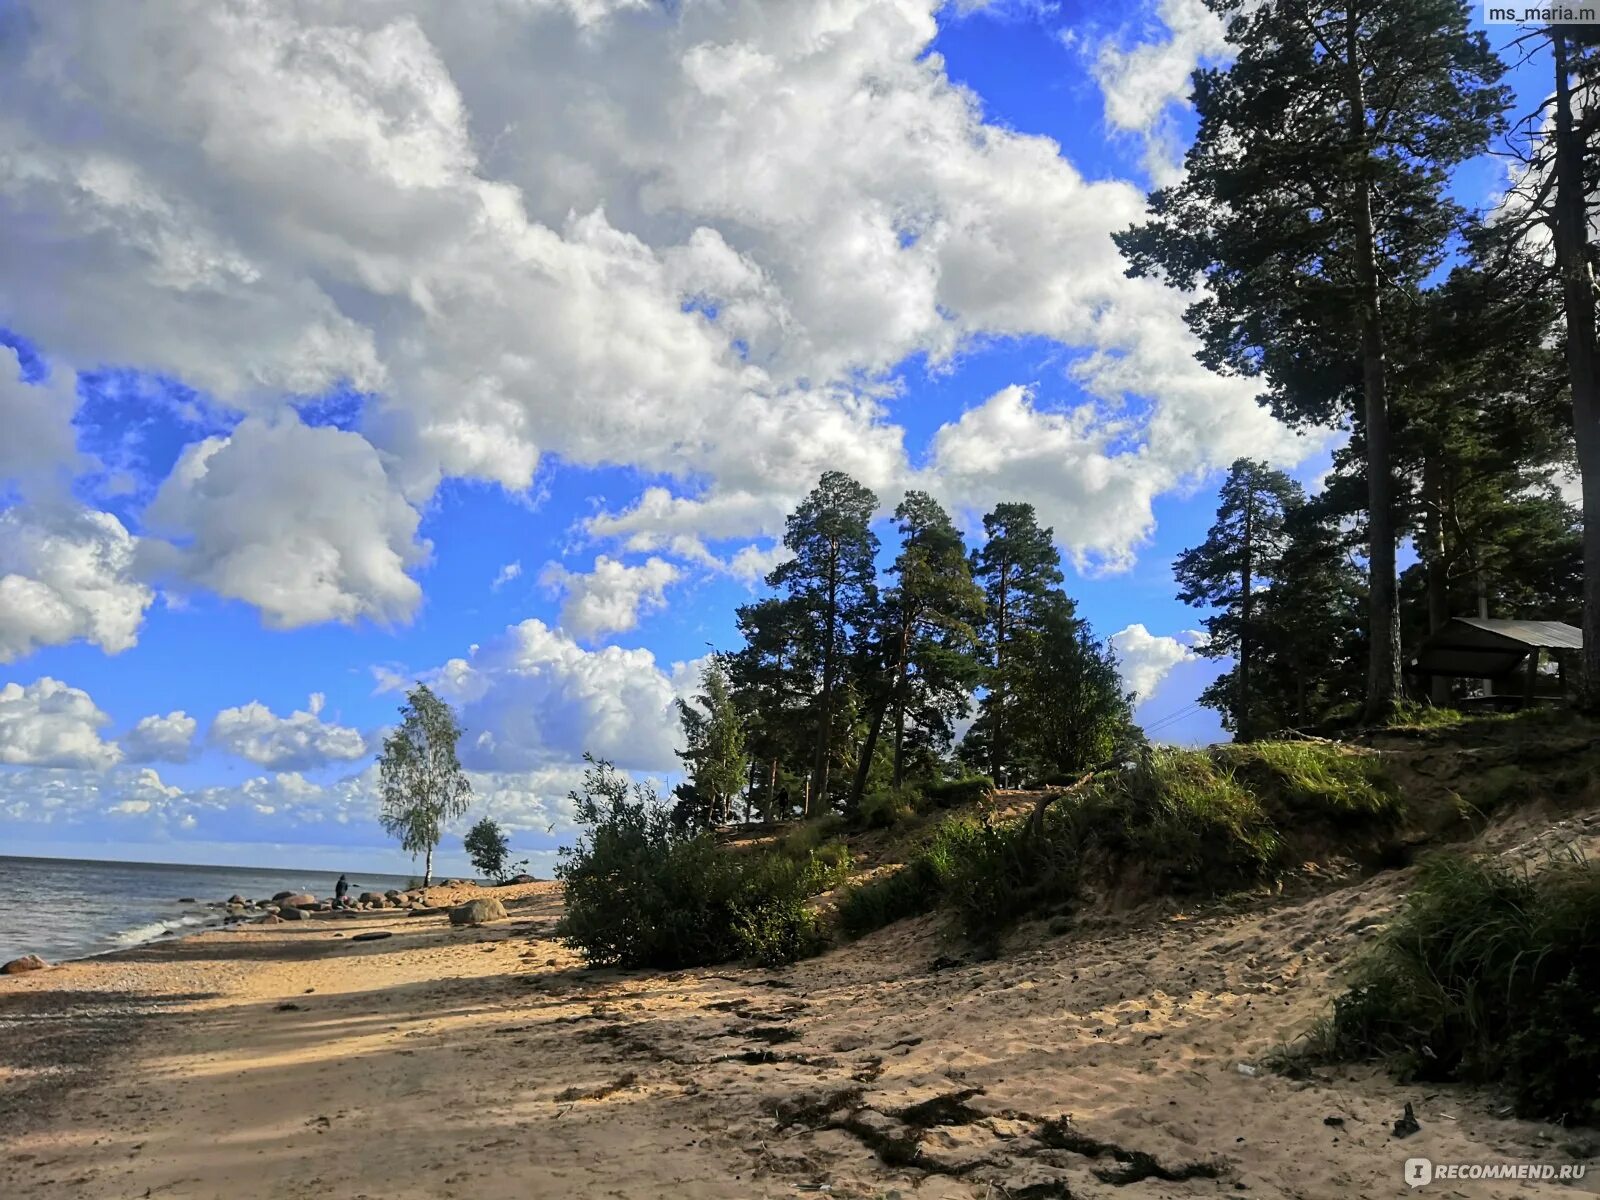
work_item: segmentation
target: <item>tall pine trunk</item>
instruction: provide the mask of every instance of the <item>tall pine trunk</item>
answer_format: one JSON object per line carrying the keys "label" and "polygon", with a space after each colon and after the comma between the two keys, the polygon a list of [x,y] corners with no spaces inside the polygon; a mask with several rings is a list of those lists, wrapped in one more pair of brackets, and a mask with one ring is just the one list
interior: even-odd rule
{"label": "tall pine trunk", "polygon": [[1352,152],[1358,167],[1353,209],[1360,317],[1369,521],[1369,621],[1370,653],[1365,717],[1369,722],[1387,719],[1401,688],[1399,616],[1396,598],[1396,538],[1392,507],[1391,454],[1380,280],[1377,265],[1369,167],[1371,151],[1358,34],[1360,15],[1353,7],[1347,19],[1346,89],[1351,121]]}
{"label": "tall pine trunk", "polygon": [[1235,721],[1235,731],[1239,741],[1250,741],[1252,736],[1250,719],[1253,597],[1253,541],[1254,529],[1253,512],[1254,484],[1247,484],[1244,509],[1241,573],[1241,606],[1240,647],[1238,669],[1238,710]]}
{"label": "tall pine trunk", "polygon": [[824,668],[818,743],[814,773],[817,783],[807,796],[805,816],[812,816],[812,799],[817,798],[825,807],[827,800],[831,759],[833,718],[833,702],[838,612],[837,598],[839,563],[837,542],[831,544],[828,571],[825,625]]}
{"label": "tall pine trunk", "polygon": [[[1431,453],[1424,463],[1424,549],[1428,627],[1430,634],[1437,633],[1449,620],[1448,557],[1445,542],[1445,496],[1437,455]],[[1451,689],[1449,676],[1433,675],[1428,678],[1429,698],[1434,705],[1444,707],[1451,703]]]}
{"label": "tall pine trunk", "polygon": [[863,747],[852,786],[850,806],[852,812],[858,812],[865,789],[884,721],[890,701],[890,695],[886,693],[882,700],[875,707],[870,721],[868,734]]}
{"label": "tall pine trunk", "polygon": [[1007,634],[1008,564],[1002,562],[999,577],[999,601],[995,629],[995,689],[994,716],[991,744],[991,777],[995,786],[1004,787],[1004,759],[1005,661],[1004,655]]}
{"label": "tall pine trunk", "polygon": [[1566,350],[1574,412],[1574,426],[1582,495],[1584,572],[1583,589],[1583,665],[1579,705],[1589,712],[1600,711],[1600,423],[1600,398],[1596,374],[1596,305],[1587,260],[1587,214],[1582,175],[1584,154],[1575,128],[1569,77],[1568,44],[1564,33],[1555,28],[1551,32],[1556,78],[1555,162],[1557,177],[1554,239],[1561,280],[1566,329]]}
{"label": "tall pine trunk", "polygon": [[892,693],[895,717],[892,786],[898,788],[904,783],[904,740],[906,697],[905,692],[907,678],[910,634],[909,624],[903,624],[900,633],[899,651]]}

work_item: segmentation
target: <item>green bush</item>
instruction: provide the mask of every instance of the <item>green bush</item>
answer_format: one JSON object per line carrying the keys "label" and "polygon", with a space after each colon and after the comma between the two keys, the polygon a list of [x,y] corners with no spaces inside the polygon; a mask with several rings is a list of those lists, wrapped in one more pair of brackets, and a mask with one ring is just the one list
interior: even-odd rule
{"label": "green bush", "polygon": [[1138,754],[1133,762],[1050,804],[1041,819],[994,825],[971,818],[946,819],[904,869],[847,892],[840,906],[841,925],[854,936],[906,917],[942,906],[952,911],[969,938],[989,942],[1016,920],[1074,899],[1089,868],[1113,878],[1138,873],[1162,892],[1209,894],[1258,885],[1276,877],[1286,862],[1284,835],[1309,822],[1341,827],[1393,824],[1401,813],[1397,792],[1375,758],[1306,743],[1264,743],[1209,752],[1161,748]]}
{"label": "green bush", "polygon": [[947,808],[976,804],[986,798],[995,790],[993,780],[985,775],[972,775],[948,780],[932,781],[922,786],[922,793],[930,807]]}
{"label": "green bush", "polygon": [[841,898],[838,907],[839,924],[848,936],[857,937],[902,920],[932,911],[939,906],[942,895],[942,884],[924,859],[919,858],[906,865],[861,884],[850,887]]}
{"label": "green bush", "polygon": [[708,834],[691,835],[674,827],[669,810],[647,785],[633,785],[609,763],[592,760],[582,789],[572,794],[583,833],[574,847],[565,851],[555,874],[565,884],[566,906],[556,933],[594,965],[676,968],[749,958],[771,966],[814,952],[822,940],[816,919],[805,903],[810,895],[835,883],[848,869],[848,857],[814,851],[748,854],[722,847]]}
{"label": "green bush", "polygon": [[[1221,891],[1258,882],[1273,875],[1281,853],[1281,841],[1257,798],[1241,786],[1234,773],[1204,752],[1157,748],[1133,766],[1111,777],[1103,788],[1107,815],[1120,821],[1122,847],[1132,862],[1153,874],[1165,887],[1178,891]],[[1114,831],[1107,834],[1113,845],[1118,840]]]}
{"label": "green bush", "polygon": [[1426,861],[1402,911],[1354,966],[1350,989],[1335,1001],[1334,1011],[1312,1050],[1333,1060],[1384,1056],[1402,1077],[1499,1083],[1509,1087],[1519,1114],[1573,1122],[1600,1122],[1600,940],[1600,872],[1584,861],[1558,863],[1533,876],[1486,860],[1440,854]]}
{"label": "green bush", "polygon": [[903,786],[869,792],[862,797],[859,814],[860,824],[869,829],[892,827],[910,820],[917,815],[917,794],[914,789]]}
{"label": "green bush", "polygon": [[925,846],[902,868],[847,891],[839,906],[840,925],[855,937],[908,917],[945,907],[953,911],[968,937],[989,942],[1018,918],[1048,902],[1070,899],[1076,888],[1083,827],[1073,808],[1051,813],[1041,834],[1025,822],[992,825],[968,818],[952,818],[937,826]]}

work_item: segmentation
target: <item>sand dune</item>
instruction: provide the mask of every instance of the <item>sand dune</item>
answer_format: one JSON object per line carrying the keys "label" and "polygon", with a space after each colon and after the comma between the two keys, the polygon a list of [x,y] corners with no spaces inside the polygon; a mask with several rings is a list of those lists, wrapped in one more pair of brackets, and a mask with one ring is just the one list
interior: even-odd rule
{"label": "sand dune", "polygon": [[[554,884],[504,889],[512,919],[475,930],[384,914],[213,934],[0,982],[7,1092],[37,1096],[0,1127],[6,1197],[310,1198],[777,1197],[1217,1196],[1384,1197],[1408,1194],[1400,1175],[1405,1158],[1566,1160],[1591,1148],[1573,1132],[1497,1116],[1494,1096],[1458,1087],[1401,1087],[1370,1068],[1289,1079],[1256,1064],[1326,1011],[1331,973],[1399,901],[1409,875],[1399,871],[1361,882],[1303,880],[1299,896],[1022,932],[1003,958],[975,963],[929,919],[898,926],[786,971],[721,968],[661,975],[589,970],[549,937],[561,903]],[[54,1064],[77,1041],[85,1077],[62,1091],[17,1048],[29,1029],[45,1029]],[[1501,1183],[1430,1187],[1438,1195],[1521,1196],[1557,1185]],[[1410,1100],[1423,1129],[1401,1142],[1390,1126]],[[355,944],[352,934],[389,928],[391,939]],[[1568,831],[1594,841],[1593,823]]]}

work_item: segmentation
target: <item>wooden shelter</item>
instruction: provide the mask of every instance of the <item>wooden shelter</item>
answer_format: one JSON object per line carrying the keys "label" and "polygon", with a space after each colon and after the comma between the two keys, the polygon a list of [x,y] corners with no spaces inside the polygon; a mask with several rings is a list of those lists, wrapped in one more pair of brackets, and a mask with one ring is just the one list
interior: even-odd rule
{"label": "wooden shelter", "polygon": [[1582,650],[1582,630],[1566,623],[1553,621],[1460,617],[1451,619],[1421,644],[1407,673],[1421,677],[1444,676],[1483,679],[1496,684],[1503,700],[1532,701],[1537,696],[1540,658],[1548,652],[1563,669],[1565,653]]}

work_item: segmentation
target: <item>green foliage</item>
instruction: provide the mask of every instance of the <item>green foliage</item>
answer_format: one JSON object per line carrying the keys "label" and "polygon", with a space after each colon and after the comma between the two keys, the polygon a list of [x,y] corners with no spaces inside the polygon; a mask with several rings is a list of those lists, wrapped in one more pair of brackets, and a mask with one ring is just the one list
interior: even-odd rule
{"label": "green foliage", "polygon": [[1036,628],[1014,646],[1018,666],[1014,680],[1017,707],[1012,719],[1016,760],[1028,773],[1080,773],[1108,762],[1122,745],[1133,739],[1131,696],[1125,691],[1113,651],[1095,638],[1087,623],[1076,616],[1072,602],[1059,592],[1051,592],[1039,606]]}
{"label": "green foliage", "polygon": [[1277,823],[1287,826],[1318,817],[1348,824],[1364,823],[1394,824],[1403,813],[1403,797],[1379,756],[1321,743],[1294,741],[1276,741],[1217,747],[1211,752],[1215,759],[1231,768],[1266,804]]}
{"label": "green foliage", "polygon": [[378,821],[387,833],[397,838],[406,852],[426,854],[424,883],[431,882],[432,854],[440,839],[444,825],[464,814],[472,798],[471,784],[459,763],[456,747],[461,731],[452,708],[425,685],[417,684],[401,709],[401,724],[385,738],[379,761],[381,807]]}
{"label": "green foliage", "polygon": [[677,701],[686,748],[678,754],[690,776],[688,782],[677,790],[680,800],[678,815],[680,822],[695,828],[707,828],[732,822],[734,801],[745,785],[748,760],[742,718],[732,697],[728,675],[720,655],[713,655],[704,673],[703,692],[691,701]]}
{"label": "green foliage", "polygon": [[1142,879],[1149,888],[1165,893],[1211,894],[1271,882],[1284,867],[1286,840],[1308,828],[1328,826],[1349,835],[1391,825],[1400,812],[1398,793],[1372,757],[1314,744],[1260,743],[1203,751],[1157,748],[1138,753],[1130,764],[1108,772],[1084,790],[1059,798],[1035,818],[999,824],[957,816],[942,822],[903,868],[848,891],[839,906],[842,927],[854,936],[911,915],[942,908],[951,912],[968,938],[990,943],[1019,918],[1061,907],[1075,898],[1087,874],[1116,879]]}
{"label": "green foliage", "polygon": [[933,911],[940,903],[942,896],[941,882],[927,860],[919,857],[911,863],[848,889],[840,899],[837,911],[841,927],[850,937],[858,937],[901,920]]}
{"label": "green foliage", "polygon": [[1017,739],[1011,727],[1018,704],[1018,683],[1027,661],[1017,650],[1037,627],[1040,615],[1063,578],[1051,528],[1039,526],[1033,505],[1022,503],[1001,503],[983,518],[986,542],[972,557],[972,575],[984,589],[985,615],[981,635],[986,667],[986,691],[980,703],[978,719],[970,734],[969,761],[978,761],[970,752],[980,751],[992,776],[1003,783],[1021,773],[1017,763]]}
{"label": "green foliage", "polygon": [[[510,850],[509,841],[504,831],[492,818],[485,816],[473,825],[463,839],[464,848],[477,871],[497,883],[504,882],[513,872],[508,865]],[[524,866],[525,861],[515,865]]]}
{"label": "green foliage", "polygon": [[1383,1056],[1402,1077],[1501,1083],[1509,1088],[1521,1115],[1577,1122],[1600,1122],[1600,974],[1600,873],[1587,861],[1559,862],[1532,876],[1483,859],[1441,854],[1426,861],[1401,913],[1355,965],[1350,989],[1335,1001],[1333,1018],[1323,1028],[1313,1052],[1336,1060]]}
{"label": "green foliage", "polygon": [[1132,768],[1113,776],[1103,788],[1109,818],[1120,822],[1121,841],[1132,862],[1156,879],[1164,891],[1222,891],[1263,881],[1274,874],[1282,842],[1259,800],[1239,783],[1233,771],[1204,752],[1162,748],[1154,750]]}
{"label": "green foliage", "polygon": [[984,594],[974,580],[962,536],[945,510],[928,493],[910,490],[895,512],[902,548],[890,571],[896,582],[884,598],[883,640],[891,677],[888,699],[892,715],[892,785],[899,788],[906,779],[908,757],[943,754],[950,746],[955,721],[969,714],[971,692],[981,679],[982,664],[978,654],[978,628],[984,614]]}
{"label": "green foliage", "polygon": [[864,827],[869,829],[888,828],[913,819],[917,814],[918,791],[915,787],[904,786],[896,788],[879,789],[865,794],[860,805],[859,820]]}
{"label": "green foliage", "polygon": [[746,959],[773,966],[814,951],[821,943],[821,928],[805,901],[816,892],[835,885],[848,869],[848,854],[811,850],[748,854],[721,847],[708,834],[683,831],[649,785],[631,784],[612,764],[591,758],[582,789],[571,794],[583,832],[574,848],[563,850],[557,876],[566,887],[566,907],[557,934],[595,965],[674,968]]}
{"label": "green foliage", "polygon": [[922,794],[928,803],[936,807],[946,808],[971,805],[987,798],[994,790],[993,780],[987,775],[973,774],[945,780],[930,781],[922,786]]}
{"label": "green foliage", "polygon": [[1222,695],[1208,695],[1204,702],[1222,712],[1224,726],[1247,739],[1273,720],[1257,711],[1262,707],[1250,671],[1267,638],[1261,617],[1265,590],[1282,574],[1282,561],[1289,544],[1288,518],[1304,501],[1303,489],[1286,474],[1260,462],[1242,457],[1234,462],[1222,485],[1216,519],[1203,543],[1182,552],[1173,567],[1181,601],[1211,611],[1202,621],[1207,635],[1198,652],[1211,659],[1233,658],[1238,662]]}
{"label": "green foliage", "polygon": [[868,634],[877,620],[879,604],[875,560],[880,541],[870,527],[878,500],[871,490],[841,471],[824,471],[817,485],[787,519],[783,543],[792,556],[774,569],[766,579],[769,586],[783,591],[789,603],[794,632],[804,647],[805,658],[820,667],[820,679],[816,678],[811,726],[815,736],[813,766],[812,811],[819,811],[829,803],[839,692],[850,650]]}

